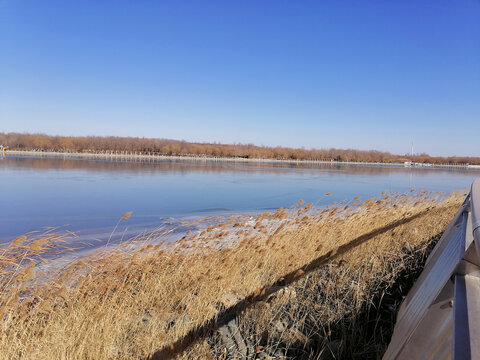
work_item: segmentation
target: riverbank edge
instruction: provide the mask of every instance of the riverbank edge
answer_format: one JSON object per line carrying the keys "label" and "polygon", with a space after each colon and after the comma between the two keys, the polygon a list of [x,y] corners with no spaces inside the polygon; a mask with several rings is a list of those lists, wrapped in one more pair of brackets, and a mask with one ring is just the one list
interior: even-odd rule
{"label": "riverbank edge", "polygon": [[296,160],[252,158],[228,157],[198,156],[184,155],[186,156],[172,155],[146,154],[136,154],[127,152],[121,153],[118,152],[104,153],[55,152],[49,151],[14,150],[7,150],[4,155],[19,155],[41,157],[49,157],[56,158],[60,157],[67,158],[96,159],[113,160],[111,159],[124,160],[178,160],[220,162],[268,163],[295,164],[316,164],[342,166],[351,166],[392,167],[434,168],[459,168],[480,170],[480,165],[460,164],[422,164],[408,165],[398,162],[387,163],[379,162],[363,162],[347,161],[325,160],[304,160],[300,159]]}

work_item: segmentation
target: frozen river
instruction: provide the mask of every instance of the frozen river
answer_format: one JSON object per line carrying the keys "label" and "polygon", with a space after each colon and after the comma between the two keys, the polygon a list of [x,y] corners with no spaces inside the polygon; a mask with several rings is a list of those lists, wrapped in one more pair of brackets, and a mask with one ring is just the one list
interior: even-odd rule
{"label": "frozen river", "polygon": [[[257,212],[291,206],[301,199],[319,206],[326,205],[334,201],[349,200],[356,196],[364,198],[378,196],[383,190],[406,192],[412,189],[422,189],[446,192],[470,187],[473,180],[480,175],[479,170],[453,169],[430,169],[420,168],[278,164],[260,163],[164,160],[135,162],[8,156],[0,159],[1,194],[0,199],[0,240],[5,241],[22,234],[49,226],[60,226],[70,230],[109,233],[121,215],[128,211],[133,211],[132,217],[126,221],[131,232],[185,219]],[[324,197],[327,192],[334,192],[330,197]]]}

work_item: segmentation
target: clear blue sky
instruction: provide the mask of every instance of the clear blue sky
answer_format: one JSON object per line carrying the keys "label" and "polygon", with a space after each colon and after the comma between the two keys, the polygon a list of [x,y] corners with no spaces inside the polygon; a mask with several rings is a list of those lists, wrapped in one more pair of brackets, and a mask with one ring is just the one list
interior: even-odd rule
{"label": "clear blue sky", "polygon": [[107,135],[153,137],[228,143],[236,142],[299,147],[376,149],[400,153],[409,152],[412,140],[416,151],[437,155],[480,155],[480,4],[479,0],[385,1],[94,1],[42,1],[0,0],[0,132],[35,132],[65,135]]}

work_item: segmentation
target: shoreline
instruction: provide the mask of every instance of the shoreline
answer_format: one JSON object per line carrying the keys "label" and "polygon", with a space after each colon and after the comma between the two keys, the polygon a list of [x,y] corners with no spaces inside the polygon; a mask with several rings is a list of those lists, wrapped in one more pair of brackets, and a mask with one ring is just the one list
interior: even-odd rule
{"label": "shoreline", "polygon": [[314,164],[344,166],[398,167],[413,168],[458,168],[476,170],[480,170],[480,165],[458,164],[430,164],[414,163],[414,165],[405,165],[404,163],[396,162],[392,163],[372,162],[344,161],[328,160],[295,160],[273,159],[251,158],[227,157],[201,156],[184,155],[186,156],[174,155],[142,154],[137,154],[129,152],[119,153],[120,152],[102,153],[56,152],[50,151],[15,150],[7,150],[4,156],[13,155],[19,155],[39,157],[60,158],[98,159],[111,160],[115,159],[122,160],[182,160],[212,162],[225,162],[264,163],[295,164]]}
{"label": "shoreline", "polygon": [[[318,333],[329,324],[351,316],[352,311],[364,312],[361,304],[371,304],[372,294],[382,293],[384,284],[406,278],[400,270],[417,269],[416,263],[411,263],[412,255],[429,248],[429,244],[447,227],[464,198],[459,195],[440,203],[419,193],[404,199],[399,193],[380,202],[363,201],[364,211],[359,212],[332,206],[325,212],[319,212],[306,204],[299,204],[289,213],[282,211],[207,227],[198,234],[193,233],[175,244],[134,242],[70,262],[59,262],[61,268],[57,271],[54,263],[43,260],[32,267],[26,261],[6,274],[12,286],[5,287],[5,299],[15,299],[9,302],[5,312],[21,315],[7,319],[12,340],[2,344],[6,359],[14,357],[20,350],[27,355],[40,351],[53,359],[61,352],[70,352],[77,358],[110,358],[119,353],[119,349],[135,358],[147,358],[143,339],[158,342],[149,346],[162,356],[164,349],[174,349],[188,359],[199,353],[197,348],[189,349],[183,339],[205,341],[206,327],[220,333],[232,315],[238,317],[238,335],[255,345],[264,336],[282,336],[283,329],[293,326],[292,344],[298,344],[299,338],[308,339],[313,332]],[[42,254],[50,244],[33,242],[17,242],[5,259],[16,259],[16,250],[31,249],[33,256]],[[198,358],[215,357],[222,343],[211,343]],[[115,349],[108,356],[100,357],[95,350],[96,343]],[[67,328],[80,335],[58,339],[58,329]],[[223,242],[237,238],[237,243],[227,251],[221,251]],[[132,329],[143,338],[141,343],[130,342]],[[92,327],[99,328],[97,337],[86,336]],[[246,326],[253,318],[255,327]],[[312,321],[304,328],[301,321]],[[391,319],[391,311],[385,311],[387,318]],[[346,328],[339,324],[339,333]],[[73,353],[78,348],[86,351]],[[334,332],[331,338],[338,339]],[[31,286],[37,281],[39,286]]]}

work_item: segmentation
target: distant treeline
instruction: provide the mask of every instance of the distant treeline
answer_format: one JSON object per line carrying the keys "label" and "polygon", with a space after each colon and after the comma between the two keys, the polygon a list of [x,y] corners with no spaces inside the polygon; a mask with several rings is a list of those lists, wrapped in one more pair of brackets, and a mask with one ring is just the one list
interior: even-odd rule
{"label": "distant treeline", "polygon": [[0,143],[12,150],[29,150],[62,152],[107,153],[127,153],[190,156],[237,157],[255,159],[304,160],[324,160],[370,162],[379,162],[383,163],[411,161],[422,163],[445,164],[480,164],[480,157],[432,157],[426,154],[408,155],[396,155],[386,152],[382,152],[373,150],[367,151],[348,149],[304,149],[281,147],[273,147],[257,146],[250,144],[195,143],[183,141],[164,139],[125,137],[100,137],[96,136],[80,137],[52,136],[40,134],[0,133]]}

